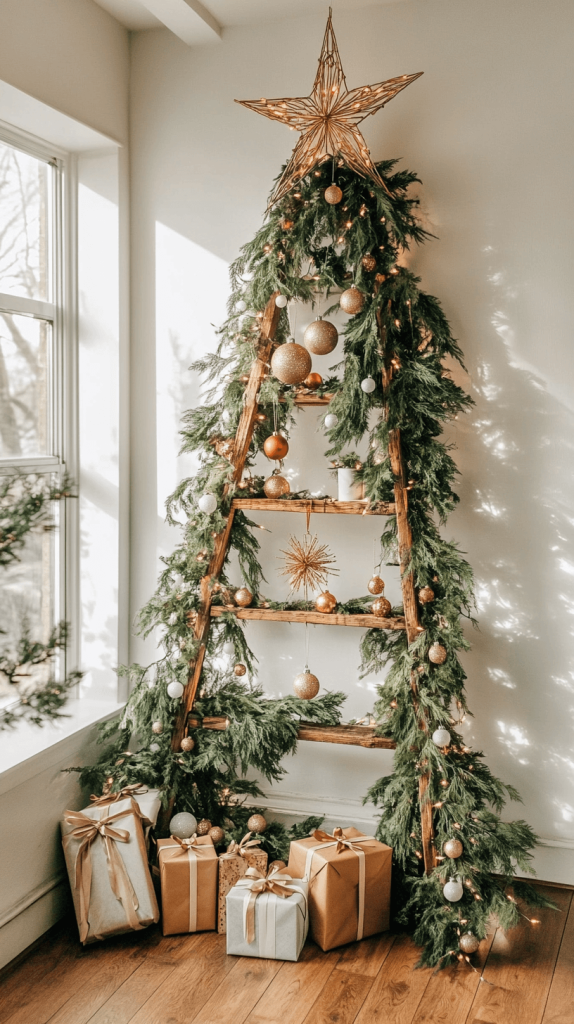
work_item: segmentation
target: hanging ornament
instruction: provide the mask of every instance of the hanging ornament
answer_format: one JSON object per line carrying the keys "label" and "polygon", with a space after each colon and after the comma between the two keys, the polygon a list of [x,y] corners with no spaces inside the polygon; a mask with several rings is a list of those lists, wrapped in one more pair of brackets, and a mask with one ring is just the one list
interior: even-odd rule
{"label": "hanging ornament", "polygon": [[302,542],[293,537],[290,538],[290,550],[281,552],[284,557],[284,566],[279,574],[289,577],[292,590],[297,591],[302,588],[313,590],[326,585],[329,574],[338,574],[338,570],[329,568],[336,560],[329,551],[327,545],[319,545],[317,537],[307,534]]}
{"label": "hanging ornament", "polygon": [[459,947],[461,951],[467,954],[473,954],[479,949],[479,940],[472,932],[467,932],[462,935],[459,940]]}
{"label": "hanging ornament", "polygon": [[435,598],[435,594],[430,586],[425,586],[420,589],[418,596],[419,602],[424,605],[424,604],[433,602]]}
{"label": "hanging ornament", "polygon": [[245,675],[247,671],[246,666],[241,663],[234,664],[234,673],[237,677],[241,677]]}
{"label": "hanging ornament", "polygon": [[186,839],[195,834],[198,826],[197,820],[194,815],[188,812],[179,812],[171,818],[169,825],[170,834],[181,839]]}
{"label": "hanging ornament", "polygon": [[323,379],[321,375],[315,372],[311,372],[305,379],[303,383],[306,388],[310,390],[315,390],[323,384]]}
{"label": "hanging ornament", "polygon": [[186,752],[190,752],[194,749],[195,745],[194,739],[188,736],[182,739],[180,746],[182,751]]}
{"label": "hanging ornament", "polygon": [[361,381],[361,388],[363,392],[369,394],[373,392],[376,387],[376,383],[374,379],[369,376]]}
{"label": "hanging ornament", "polygon": [[152,732],[157,735],[163,734],[164,727],[161,721],[154,721],[152,724]]}
{"label": "hanging ornament", "polygon": [[437,728],[432,735],[432,739],[436,746],[441,747],[449,747],[451,740],[451,736],[448,730],[441,728]]}
{"label": "hanging ornament", "polygon": [[384,592],[385,583],[379,575],[374,575],[369,581],[367,587],[369,592],[373,595],[378,595]]}
{"label": "hanging ornament", "polygon": [[327,591],[322,592],[324,593],[319,594],[315,601],[315,607],[317,611],[326,614],[330,614],[335,608],[337,604],[337,600],[334,595]]}
{"label": "hanging ornament", "polygon": [[201,836],[208,835],[212,827],[211,821],[207,819],[202,819],[197,825],[197,830],[196,828],[197,835]]}
{"label": "hanging ornament", "polygon": [[376,267],[376,258],[371,254],[367,254],[361,258],[361,263],[362,267],[368,272],[372,272]]}
{"label": "hanging ornament", "polygon": [[168,696],[172,699],[180,699],[183,694],[184,690],[183,684],[178,681],[173,681],[167,685],[167,692]]}
{"label": "hanging ornament", "polygon": [[217,508],[217,499],[215,495],[209,493],[205,493],[199,498],[197,503],[200,510],[201,511],[206,514],[212,514]]}
{"label": "hanging ornament", "polygon": [[263,489],[266,496],[272,499],[279,499],[290,492],[290,486],[288,481],[281,475],[273,475],[265,481]]}
{"label": "hanging ornament", "polygon": [[338,331],[334,324],[319,317],[305,329],[303,340],[305,345],[309,352],[316,355],[323,355],[328,354],[334,350],[338,342]]}
{"label": "hanging ornament", "polygon": [[324,196],[325,200],[331,205],[336,205],[341,202],[343,195],[342,190],[333,182],[325,191]]}
{"label": "hanging ornament", "polygon": [[275,297],[275,303],[276,306],[281,309],[287,307],[288,300],[286,296],[281,294]]}
{"label": "hanging ornament", "polygon": [[259,834],[265,831],[267,827],[267,822],[263,815],[256,812],[255,814],[251,815],[247,822],[247,827],[249,831]]}
{"label": "hanging ornament", "polygon": [[222,650],[225,655],[229,657],[233,656],[235,653],[235,645],[233,641],[225,641],[222,647]]}
{"label": "hanging ornament", "polygon": [[340,297],[340,308],[345,312],[351,314],[358,314],[363,308],[366,296],[353,285],[343,292]]}
{"label": "hanging ornament", "polygon": [[235,592],[234,597],[236,604],[242,607],[246,607],[250,605],[253,600],[253,595],[246,587],[242,587]]}
{"label": "hanging ornament", "polygon": [[429,659],[433,664],[442,665],[446,660],[447,656],[447,652],[444,646],[436,642],[431,645],[428,654]]}
{"label": "hanging ornament", "polygon": [[333,413],[328,413],[325,417],[324,423],[327,430],[334,429],[338,425],[339,419],[337,415]]}
{"label": "hanging ornament", "polygon": [[390,615],[392,608],[391,602],[385,597],[381,596],[376,599],[371,606],[371,613],[378,617],[387,617]]}
{"label": "hanging ornament", "polygon": [[457,902],[463,897],[463,886],[459,879],[454,879],[448,881],[443,888],[443,894],[446,899],[451,902]]}
{"label": "hanging ornament", "polygon": [[276,431],[266,439],[263,445],[264,452],[268,459],[278,461],[282,460],[287,454],[289,450],[289,445],[286,439]]}
{"label": "hanging ornament", "polygon": [[463,854],[463,845],[460,840],[453,838],[446,841],[443,846],[443,850],[446,856],[451,859],[457,859]]}
{"label": "hanging ornament", "polygon": [[320,690],[320,684],[318,678],[307,669],[295,677],[293,684],[295,695],[301,699],[308,700],[314,698]]}
{"label": "hanging ornament", "polygon": [[152,742],[149,747],[150,752],[153,753],[158,753],[161,749],[160,745],[156,742]]}
{"label": "hanging ornament", "polygon": [[208,834],[212,840],[214,846],[216,846],[223,842],[225,838],[225,833],[223,829],[217,826],[213,826],[209,831]]}
{"label": "hanging ornament", "polygon": [[290,338],[288,342],[276,348],[271,359],[271,370],[274,376],[283,383],[289,385],[294,385],[302,383],[311,370],[312,361],[309,353],[306,348],[297,344],[294,339]]}

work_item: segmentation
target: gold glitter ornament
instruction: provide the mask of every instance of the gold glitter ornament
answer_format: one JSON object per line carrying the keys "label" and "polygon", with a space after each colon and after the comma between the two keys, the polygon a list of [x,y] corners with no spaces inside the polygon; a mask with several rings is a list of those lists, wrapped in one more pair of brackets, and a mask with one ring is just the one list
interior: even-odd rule
{"label": "gold glitter ornament", "polygon": [[224,841],[225,837],[225,833],[223,829],[217,826],[213,826],[208,833],[213,842],[214,846],[218,845]]}
{"label": "gold glitter ornament", "polygon": [[318,678],[312,673],[307,670],[296,676],[293,682],[293,686],[296,696],[301,699],[308,700],[314,698],[320,690],[320,684]]}
{"label": "gold glitter ornament", "polygon": [[424,605],[424,604],[432,602],[435,598],[435,594],[431,587],[425,586],[420,589],[418,596],[419,602]]}
{"label": "gold glitter ornament", "polygon": [[451,859],[457,859],[463,854],[463,846],[459,839],[453,838],[445,842],[443,846],[443,850],[446,856]]}
{"label": "gold glitter ornament", "polygon": [[373,595],[378,595],[383,593],[384,591],[385,584],[381,577],[375,574],[369,581],[367,585],[368,591]]}
{"label": "gold glitter ornament", "polygon": [[256,813],[251,815],[247,823],[247,827],[249,831],[259,834],[265,831],[267,827],[267,822],[263,815]]}
{"label": "gold glitter ornament", "polygon": [[333,183],[325,190],[324,196],[325,200],[331,205],[336,205],[342,201],[343,193],[339,186]]}
{"label": "gold glitter ornament", "polygon": [[368,272],[372,272],[376,267],[376,258],[372,254],[368,254],[362,257],[361,262],[362,267]]}
{"label": "gold glitter ornament", "polygon": [[308,350],[294,342],[288,342],[276,348],[271,359],[271,370],[274,376],[284,384],[293,385],[302,383],[311,371],[312,361]]}
{"label": "gold glitter ornament", "polygon": [[364,306],[365,298],[364,294],[361,292],[353,285],[342,293],[340,299],[340,308],[345,312],[351,314],[358,314]]}
{"label": "gold glitter ornament", "polygon": [[327,591],[325,591],[318,596],[315,601],[315,607],[317,611],[326,614],[330,614],[336,606],[337,600],[334,595]]}
{"label": "gold glitter ornament", "polygon": [[242,587],[235,592],[234,597],[236,604],[242,607],[246,607],[250,605],[253,600],[253,595],[246,587]]}
{"label": "gold glitter ornament", "polygon": [[212,827],[211,822],[207,819],[202,819],[197,826],[197,835],[201,836],[208,835]]}
{"label": "gold glitter ornament", "polygon": [[246,666],[240,663],[236,663],[234,667],[234,673],[237,677],[241,677],[245,675],[247,671]]}
{"label": "gold glitter ornament", "polygon": [[428,654],[429,659],[433,664],[442,665],[446,660],[447,656],[447,652],[443,645],[436,642],[431,645]]}
{"label": "gold glitter ornament", "polygon": [[479,940],[472,932],[466,932],[460,938],[459,943],[459,947],[463,953],[472,954],[478,950],[479,946]]}
{"label": "gold glitter ornament", "polygon": [[306,328],[303,339],[305,346],[311,354],[320,355],[328,354],[334,350],[338,342],[338,331],[334,324],[319,317]]}
{"label": "gold glitter ornament", "polygon": [[266,496],[271,499],[279,499],[290,492],[290,486],[288,481],[283,477],[279,475],[273,475],[265,481],[263,489]]}
{"label": "gold glitter ornament", "polygon": [[162,722],[158,721],[154,721],[152,724],[152,732],[157,735],[162,735],[164,728]]}
{"label": "gold glitter ornament", "polygon": [[186,752],[190,752],[194,749],[195,745],[193,738],[189,737],[184,737],[181,741],[180,747],[182,751]]}
{"label": "gold glitter ornament", "polygon": [[371,613],[378,617],[388,617],[392,609],[392,606],[390,601],[384,597],[378,597],[373,603],[371,607]]}
{"label": "gold glitter ornament", "polygon": [[327,545],[320,545],[316,536],[306,535],[302,543],[294,537],[290,537],[290,550],[280,552],[284,556],[284,566],[280,574],[289,577],[292,590],[296,591],[302,588],[314,590],[326,585],[329,574],[338,574],[338,570],[328,568],[334,563],[335,559],[329,551]]}

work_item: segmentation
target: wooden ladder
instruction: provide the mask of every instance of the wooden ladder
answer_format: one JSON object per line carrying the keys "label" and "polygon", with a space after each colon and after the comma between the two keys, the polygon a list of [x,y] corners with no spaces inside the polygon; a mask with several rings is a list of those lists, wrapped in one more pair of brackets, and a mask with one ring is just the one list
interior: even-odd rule
{"label": "wooden ladder", "polygon": [[[215,540],[214,550],[206,572],[200,583],[200,608],[193,628],[199,644],[197,656],[190,666],[189,680],[176,719],[172,736],[172,749],[178,752],[193,708],[202,672],[207,642],[212,618],[230,609],[212,606],[212,583],[221,573],[227,552],[235,513],[238,508],[252,508],[274,511],[339,514],[396,514],[404,616],[385,620],[368,614],[343,616],[297,611],[288,612],[246,608],[232,610],[239,618],[307,622],[329,625],[348,625],[374,628],[406,629],[409,645],[421,632],[413,575],[405,571],[409,564],[412,539],[408,518],[408,488],[401,447],[399,430],[392,430],[389,439],[389,454],[394,480],[395,504],[381,502],[367,510],[361,502],[288,501],[280,502],[269,499],[233,499],[224,529]],[[257,397],[269,364],[280,311],[274,302],[279,292],[274,292],[266,306],[261,324],[257,354],[245,389],[244,404],[237,430],[232,458],[233,474],[224,491],[224,496],[241,480],[253,433],[258,406]],[[298,739],[376,747],[395,747],[392,741],[376,737],[373,728],[337,726],[323,727],[301,722]],[[432,815],[432,806],[427,797],[429,778],[428,774],[420,779],[419,789],[423,851],[425,869],[428,873],[435,866]],[[417,706],[417,682],[413,671],[411,678],[413,701]],[[203,723],[209,728],[225,728],[224,720]],[[391,373],[385,369],[382,382],[387,387]],[[300,404],[329,404],[311,400]],[[200,723],[194,718],[194,726]]]}

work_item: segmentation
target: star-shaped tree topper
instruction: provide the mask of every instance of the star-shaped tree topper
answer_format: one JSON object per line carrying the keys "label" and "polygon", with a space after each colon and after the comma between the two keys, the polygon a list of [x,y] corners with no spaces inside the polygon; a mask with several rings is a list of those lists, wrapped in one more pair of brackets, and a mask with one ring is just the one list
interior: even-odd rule
{"label": "star-shaped tree topper", "polygon": [[340,156],[350,168],[364,177],[369,177],[382,187],[386,188],[372,161],[364,139],[357,125],[369,115],[374,113],[420,76],[422,72],[391,79],[376,85],[361,87],[348,91],[332,24],[331,8],[330,10],[316,77],[311,95],[303,98],[264,99],[237,102],[267,117],[277,120],[302,133],[289,162],[269,201],[269,207],[275,205],[315,164],[330,156]]}

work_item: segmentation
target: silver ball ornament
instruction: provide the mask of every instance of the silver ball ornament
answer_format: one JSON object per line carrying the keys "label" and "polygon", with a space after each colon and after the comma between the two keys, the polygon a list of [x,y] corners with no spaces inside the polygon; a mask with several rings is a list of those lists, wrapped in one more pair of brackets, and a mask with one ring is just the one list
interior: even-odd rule
{"label": "silver ball ornament", "polygon": [[333,413],[330,413],[325,416],[324,422],[326,429],[330,430],[334,428],[338,425],[339,419],[337,415]]}
{"label": "silver ball ornament", "polygon": [[463,886],[459,879],[456,880],[452,879],[447,882],[443,888],[443,894],[446,899],[451,902],[457,902],[463,897]]}
{"label": "silver ball ornament", "polygon": [[217,499],[215,495],[208,493],[206,493],[199,498],[197,503],[200,510],[206,514],[211,514],[217,510]]}
{"label": "silver ball ornament", "polygon": [[178,838],[183,839],[189,838],[197,832],[197,820],[194,815],[188,812],[179,812],[171,819],[169,824],[170,834]]}
{"label": "silver ball ornament", "polygon": [[441,747],[448,747],[451,741],[451,736],[448,730],[441,728],[437,728],[432,735],[432,739],[436,746]]}
{"label": "silver ball ornament", "polygon": [[376,383],[374,379],[370,376],[361,381],[361,388],[363,392],[369,394],[373,392],[376,387]]}
{"label": "silver ball ornament", "polygon": [[276,297],[275,301],[275,305],[279,308],[284,308],[287,306],[288,300],[286,296],[281,294]]}
{"label": "silver ball ornament", "polygon": [[479,940],[472,932],[467,932],[460,937],[459,944],[461,951],[467,954],[473,954],[479,949]]}
{"label": "silver ball ornament", "polygon": [[179,699],[183,695],[184,689],[184,685],[177,681],[173,681],[167,685],[167,692],[168,696],[172,699]]}

